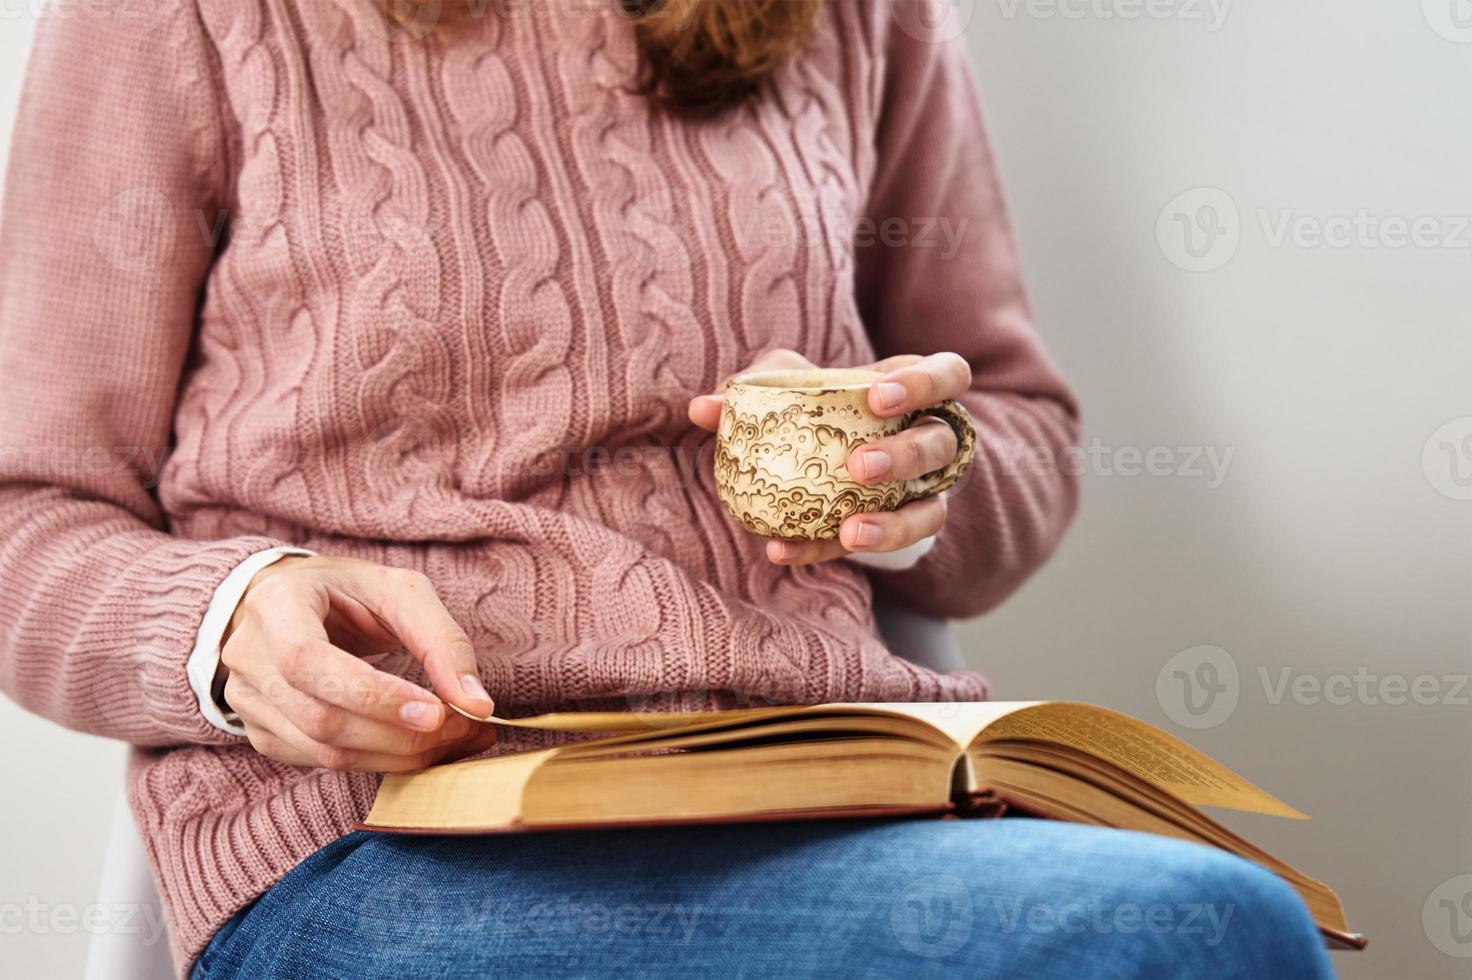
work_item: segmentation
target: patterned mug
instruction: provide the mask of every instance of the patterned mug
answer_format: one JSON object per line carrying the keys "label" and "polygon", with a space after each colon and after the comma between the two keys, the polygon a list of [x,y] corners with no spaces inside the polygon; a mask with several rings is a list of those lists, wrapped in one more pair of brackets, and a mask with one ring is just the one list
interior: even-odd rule
{"label": "patterned mug", "polygon": [[[904,416],[882,419],[868,408],[868,391],[881,374],[864,369],[805,369],[761,372],[737,376],[728,383],[719,423],[715,467],[717,490],[725,509],[748,529],[762,536],[803,540],[834,540],[844,519],[855,513],[892,511],[912,501],[932,496],[954,485],[969,468],[975,453],[976,432],[967,410],[952,400]],[[849,453],[860,445],[901,432],[928,415],[947,421],[956,432],[959,448],[956,458],[944,468],[913,480],[864,485],[851,478],[846,465]]]}

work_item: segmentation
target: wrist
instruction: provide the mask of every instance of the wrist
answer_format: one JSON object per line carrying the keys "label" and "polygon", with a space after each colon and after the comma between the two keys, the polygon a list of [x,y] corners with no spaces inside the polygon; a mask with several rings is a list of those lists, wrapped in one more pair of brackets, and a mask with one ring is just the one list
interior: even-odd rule
{"label": "wrist", "polygon": [[287,555],[277,559],[256,572],[249,581],[226,626],[221,639],[222,648],[228,641],[245,614],[252,593],[267,580],[300,563],[315,560],[315,555]]}
{"label": "wrist", "polygon": [[202,714],[211,725],[235,735],[245,735],[238,718],[233,717],[222,696],[223,689],[230,672],[220,668],[227,631],[239,622],[237,615],[246,589],[264,578],[260,573],[278,563],[314,554],[310,550],[283,544],[257,551],[239,562],[216,587],[199,625],[185,668],[191,688],[195,694]]}
{"label": "wrist", "polygon": [[[248,600],[252,592],[265,581],[298,563],[314,560],[317,556],[305,554],[282,555],[257,571],[251,578],[228,620],[220,637],[219,648],[222,651],[245,614]],[[225,684],[231,674],[222,657],[217,664],[210,685],[211,693],[215,702],[222,705],[226,703],[223,695]]]}

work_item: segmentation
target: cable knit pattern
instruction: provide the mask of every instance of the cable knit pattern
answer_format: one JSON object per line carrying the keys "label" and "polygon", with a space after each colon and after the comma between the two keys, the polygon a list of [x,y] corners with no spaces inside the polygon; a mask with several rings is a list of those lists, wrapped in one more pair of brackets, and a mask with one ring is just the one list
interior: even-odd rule
{"label": "cable knit pattern", "polygon": [[[63,724],[135,744],[127,785],[167,906],[176,956],[185,969],[222,921],[367,811],[376,778],[278,765],[200,718],[184,667],[211,591],[244,556],[279,543],[424,570],[476,644],[485,681],[503,709],[523,714],[558,707],[711,708],[770,702],[983,698],[976,674],[934,675],[892,655],[875,634],[870,581],[936,615],[974,615],[1004,598],[1051,552],[1074,509],[1075,481],[1053,459],[1075,439],[1074,403],[1033,332],[981,115],[961,48],[915,37],[900,25],[931,23],[906,0],[830,0],[809,48],[760,98],[717,121],[696,124],[659,114],[627,88],[637,62],[631,28],[612,3],[486,4],[486,16],[417,37],[388,27],[365,0],[200,0],[140,9],[122,0],[43,17],[16,130],[0,247],[0,686],[20,703]],[[896,353],[958,350],[973,364],[979,458],[937,546],[912,571],[871,574],[847,563],[778,569],[717,504],[708,434],[689,429],[685,402],[777,345],[836,366]],[[544,743],[538,734],[508,733],[501,752]]]}

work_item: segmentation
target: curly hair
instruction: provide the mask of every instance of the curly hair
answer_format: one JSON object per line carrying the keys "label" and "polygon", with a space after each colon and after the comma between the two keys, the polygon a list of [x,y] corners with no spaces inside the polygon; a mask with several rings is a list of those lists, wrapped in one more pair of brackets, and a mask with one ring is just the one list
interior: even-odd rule
{"label": "curly hair", "polygon": [[625,10],[634,18],[642,63],[637,88],[674,111],[701,117],[714,116],[754,95],[766,80],[801,50],[811,30],[822,0],[620,0]]}
{"label": "curly hair", "polygon": [[[713,117],[754,95],[771,76],[803,48],[823,0],[607,0],[616,10],[633,20],[641,64],[632,88],[674,112],[695,117]],[[422,36],[443,21],[454,21],[470,15],[494,15],[496,0],[376,0],[381,10],[409,31]]]}

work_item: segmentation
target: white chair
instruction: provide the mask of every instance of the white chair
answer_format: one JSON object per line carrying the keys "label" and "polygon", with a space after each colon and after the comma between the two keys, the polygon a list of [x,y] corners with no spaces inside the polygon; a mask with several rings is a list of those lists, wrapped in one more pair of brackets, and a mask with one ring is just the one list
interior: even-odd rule
{"label": "white chair", "polygon": [[90,941],[84,980],[172,980],[175,974],[167,934],[163,930],[163,911],[142,840],[133,819],[124,793],[120,793],[112,811],[97,901],[105,908],[125,907],[138,910],[131,920],[139,927],[131,931],[101,930]]}
{"label": "white chair", "polygon": [[[102,870],[98,901],[111,909],[123,904],[139,908],[135,922],[163,923],[163,911],[145,851],[125,798],[121,794],[112,813],[107,849]],[[134,933],[99,932],[90,943],[85,980],[170,980],[175,973],[166,933],[160,931],[154,945],[148,945],[151,929],[140,929]],[[921,616],[883,600],[876,600],[875,613],[881,632],[890,648],[918,665],[945,672],[963,669],[964,664],[956,639],[945,621]]]}
{"label": "white chair", "polygon": [[947,621],[918,614],[877,596],[874,602],[874,612],[880,632],[890,649],[911,662],[934,671],[945,673],[965,670],[965,663],[957,640]]}

